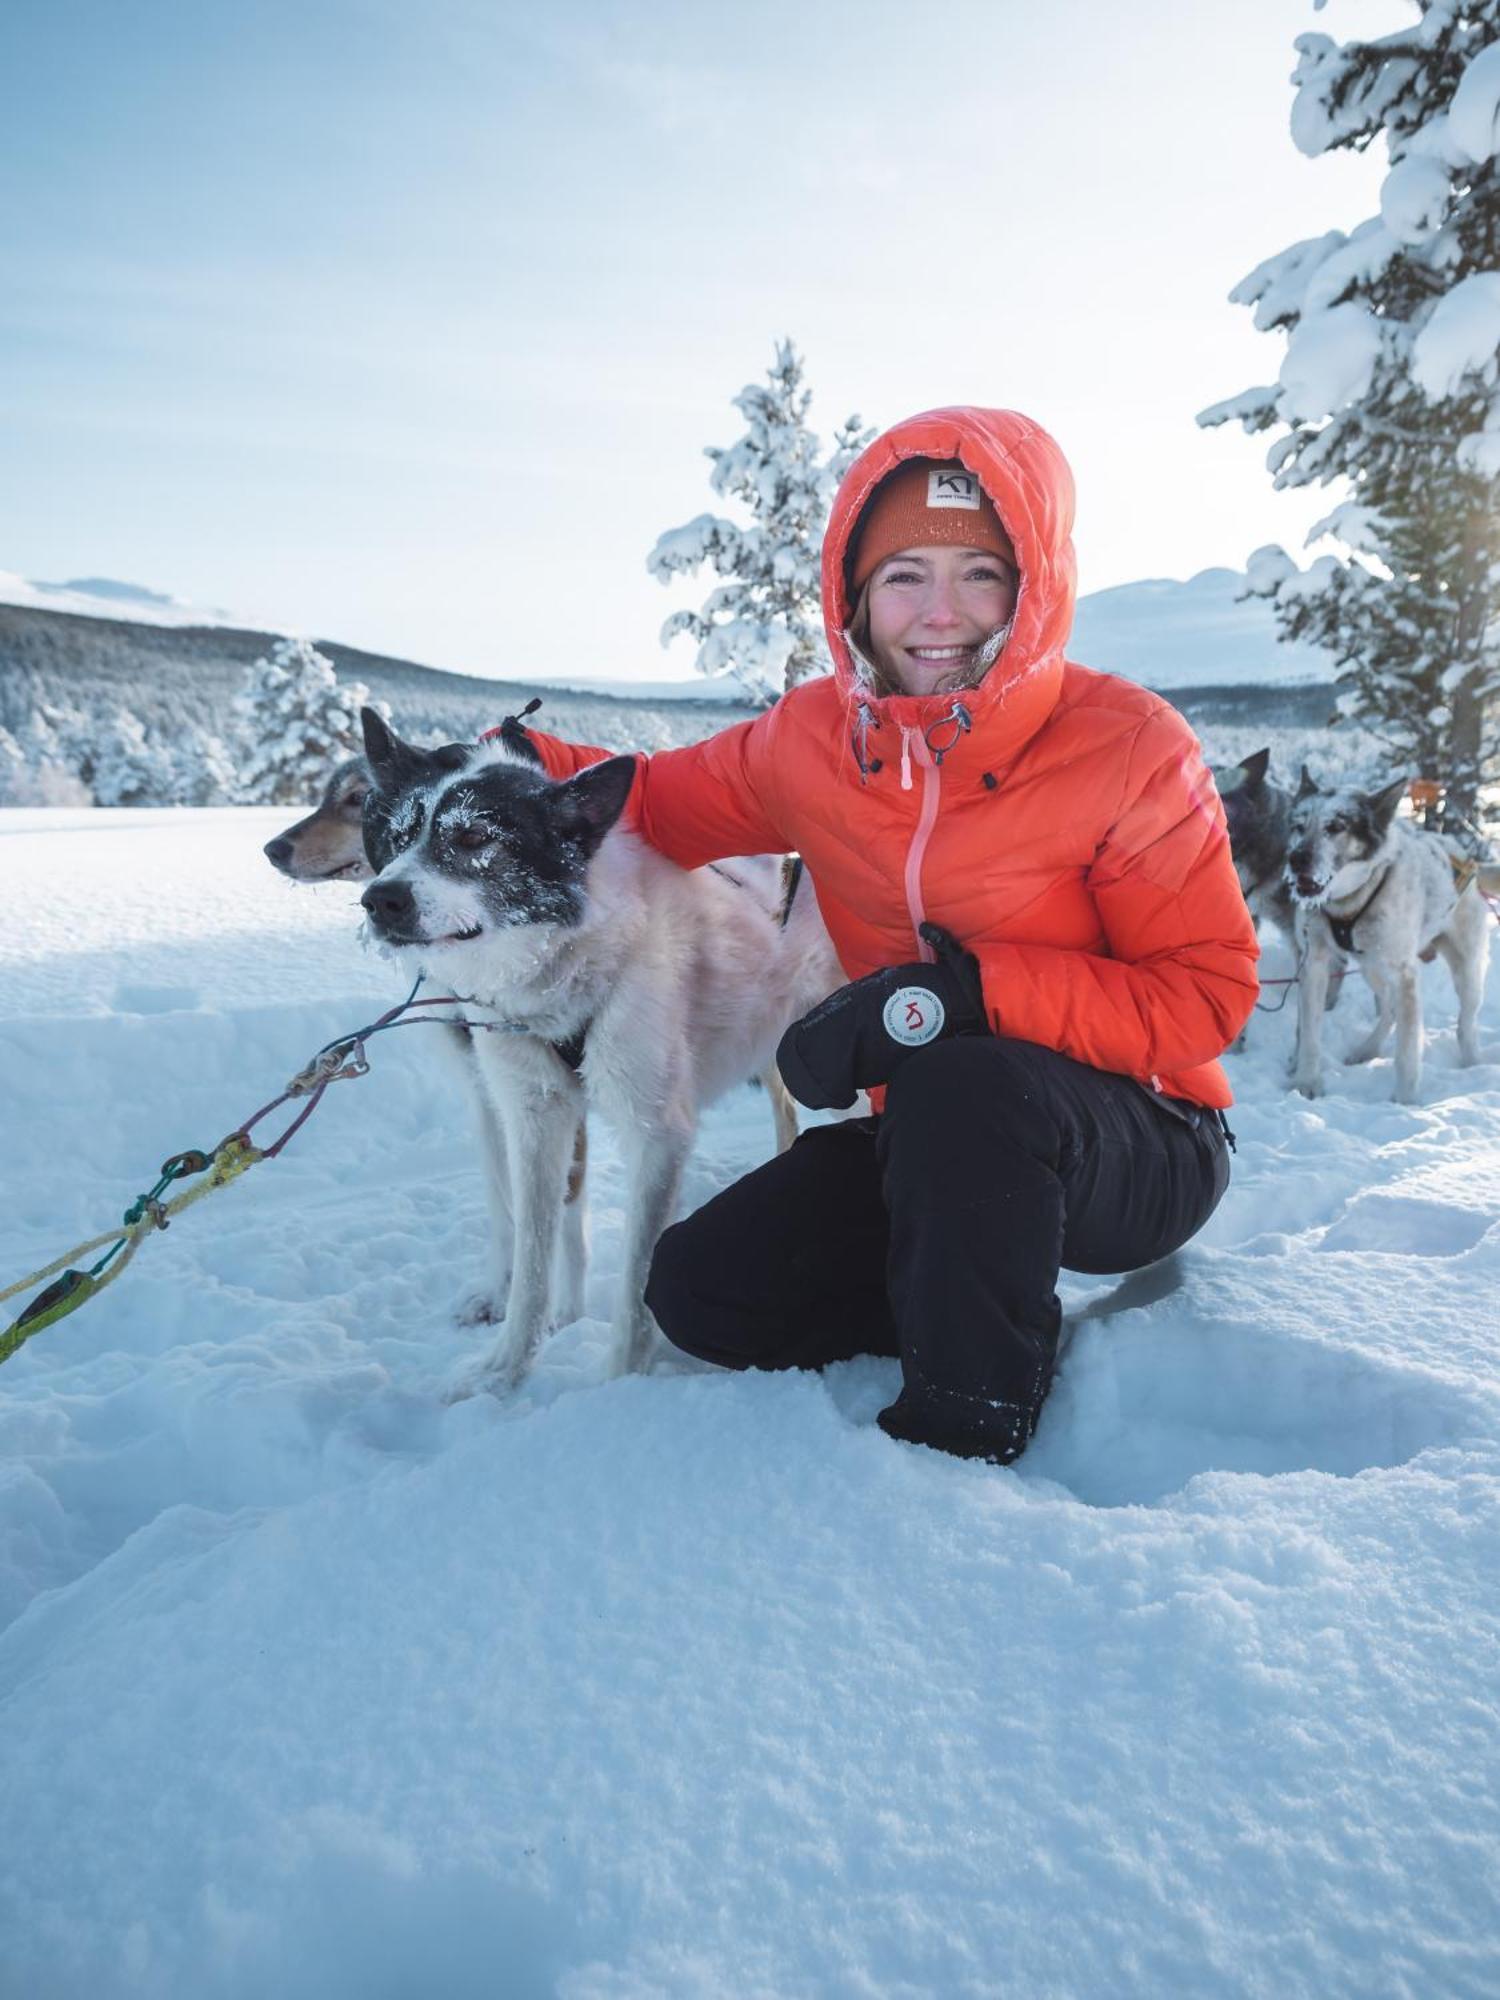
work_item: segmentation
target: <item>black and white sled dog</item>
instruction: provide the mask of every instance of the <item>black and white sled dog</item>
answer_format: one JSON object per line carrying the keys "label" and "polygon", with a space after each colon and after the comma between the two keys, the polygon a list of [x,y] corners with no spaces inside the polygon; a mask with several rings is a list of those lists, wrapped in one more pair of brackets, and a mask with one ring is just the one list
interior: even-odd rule
{"label": "black and white sled dog", "polygon": [[[294,882],[370,881],[375,872],[367,856],[363,835],[363,806],[373,784],[366,757],[359,755],[342,760],[331,772],[317,807],[267,843],[263,851],[274,867]],[[503,1316],[513,1256],[506,1139],[496,1111],[478,1081],[471,1032],[464,1026],[438,1030],[433,1046],[443,1051],[460,1092],[475,1110],[490,1218],[490,1258],[485,1286],[469,1295],[459,1309],[465,1323],[481,1323]],[[564,1189],[557,1236],[554,1290],[557,1323],[562,1324],[581,1316],[587,1265],[587,1124],[579,1119]],[[784,1151],[797,1137],[797,1110],[772,1062],[757,1079],[765,1089],[773,1117],[777,1150]],[[528,739],[520,726],[505,729],[506,740],[526,755]]]}
{"label": "black and white sled dog", "polygon": [[[330,774],[316,808],[265,844],[263,852],[275,868],[295,883],[368,882],[375,873],[366,852],[363,829],[364,806],[373,784],[367,759],[362,753],[339,761]],[[504,1135],[493,1107],[478,1084],[470,1030],[461,1026],[439,1028],[434,1046],[442,1050],[462,1095],[474,1106],[490,1216],[491,1250],[490,1287],[471,1294],[459,1309],[465,1323],[485,1322],[502,1313],[511,1260],[511,1221]],[[586,1203],[587,1127],[581,1120],[574,1135],[572,1158],[564,1190],[557,1246],[557,1287],[563,1321],[582,1313],[587,1257]],[[772,1101],[780,1151],[796,1136],[796,1110],[777,1074]]]}
{"label": "black and white sled dog", "polygon": [[1395,1027],[1395,1098],[1413,1102],[1420,1082],[1423,1037],[1418,963],[1442,955],[1453,977],[1459,1004],[1457,1036],[1461,1064],[1478,1062],[1477,1023],[1488,959],[1488,915],[1476,870],[1453,842],[1395,816],[1408,782],[1402,777],[1375,791],[1321,790],[1304,767],[1291,810],[1286,878],[1294,906],[1300,964],[1298,1042],[1293,1081],[1303,1096],[1317,1096],[1322,1090],[1321,1031],[1329,977],[1353,959],[1376,993],[1376,1022],[1346,1060],[1365,1063],[1380,1055]]}
{"label": "black and white sled dog", "polygon": [[399,740],[370,709],[362,713],[373,789],[366,805],[365,838],[377,874],[362,896],[372,936],[387,950],[458,995],[471,1022],[478,1078],[502,1130],[514,1245],[498,1336],[459,1388],[504,1390],[524,1377],[548,1328],[578,1313],[578,1299],[557,1299],[555,1250],[570,1144],[587,1105],[611,1123],[627,1163],[625,1245],[614,1323],[618,1369],[644,1368],[656,1337],[643,1295],[651,1251],[672,1213],[701,1108],[755,1072],[773,1072],[774,1049],[784,1028],[843,979],[811,892],[795,896],[782,922],[779,862],[736,862],[686,873],[618,824],[636,771],[633,757],[613,757],[560,782],[549,779],[516,743],[503,740],[426,752]]}

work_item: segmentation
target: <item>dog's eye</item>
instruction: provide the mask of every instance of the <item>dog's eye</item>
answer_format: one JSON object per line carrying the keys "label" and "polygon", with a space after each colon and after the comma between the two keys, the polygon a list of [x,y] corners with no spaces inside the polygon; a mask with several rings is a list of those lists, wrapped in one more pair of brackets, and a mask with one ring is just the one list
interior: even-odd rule
{"label": "dog's eye", "polygon": [[470,823],[457,830],[454,836],[455,845],[462,850],[475,851],[493,843],[497,836],[493,829],[478,823]]}

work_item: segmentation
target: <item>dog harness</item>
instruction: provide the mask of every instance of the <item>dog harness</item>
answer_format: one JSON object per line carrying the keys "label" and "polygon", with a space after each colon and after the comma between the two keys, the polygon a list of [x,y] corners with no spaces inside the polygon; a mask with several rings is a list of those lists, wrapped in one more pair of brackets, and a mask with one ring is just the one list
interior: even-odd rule
{"label": "dog harness", "polygon": [[1353,938],[1354,927],[1368,912],[1383,889],[1391,873],[1390,864],[1381,876],[1374,889],[1357,911],[1345,917],[1335,917],[1325,909],[1324,913],[1337,946],[1343,952],[1358,955]]}

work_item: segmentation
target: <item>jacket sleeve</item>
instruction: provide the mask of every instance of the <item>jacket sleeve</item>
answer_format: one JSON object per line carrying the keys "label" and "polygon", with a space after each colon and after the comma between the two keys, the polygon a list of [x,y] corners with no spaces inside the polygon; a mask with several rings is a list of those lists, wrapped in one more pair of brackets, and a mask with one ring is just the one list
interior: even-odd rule
{"label": "jacket sleeve", "polygon": [[[729,856],[785,852],[790,844],[781,827],[771,783],[772,743],[778,713],[776,708],[686,747],[637,755],[637,772],[625,816],[651,845],[688,870]],[[531,729],[528,733],[550,777],[565,778],[615,752],[572,744]]]}
{"label": "jacket sleeve", "polygon": [[1108,946],[1107,954],[1020,943],[977,944],[987,1007],[995,1031],[1045,1043],[1091,1066],[1144,1079],[1194,1068],[1221,1055],[1244,1024],[1257,997],[1258,944],[1232,862],[1222,807],[1195,740],[1182,718],[1164,706],[1144,724],[1133,744],[1119,808],[1086,876]]}

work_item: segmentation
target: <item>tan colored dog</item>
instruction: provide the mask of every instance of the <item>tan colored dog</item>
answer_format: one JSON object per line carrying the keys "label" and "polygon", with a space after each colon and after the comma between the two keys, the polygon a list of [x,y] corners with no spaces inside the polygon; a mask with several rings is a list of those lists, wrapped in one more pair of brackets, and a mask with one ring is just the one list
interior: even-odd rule
{"label": "tan colored dog", "polygon": [[361,829],[364,802],[371,788],[370,770],[363,755],[355,755],[338,764],[328,779],[322,798],[315,810],[266,844],[263,851],[274,867],[294,881],[370,880],[373,872],[366,857]]}

